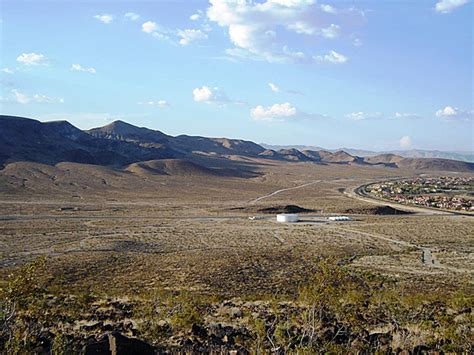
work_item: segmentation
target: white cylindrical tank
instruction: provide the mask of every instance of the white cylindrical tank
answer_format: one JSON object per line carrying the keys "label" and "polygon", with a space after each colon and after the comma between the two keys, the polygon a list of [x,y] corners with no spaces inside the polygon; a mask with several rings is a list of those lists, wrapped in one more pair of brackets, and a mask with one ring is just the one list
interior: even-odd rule
{"label": "white cylindrical tank", "polygon": [[297,214],[278,214],[277,217],[277,222],[287,223],[291,223],[298,222],[299,218]]}

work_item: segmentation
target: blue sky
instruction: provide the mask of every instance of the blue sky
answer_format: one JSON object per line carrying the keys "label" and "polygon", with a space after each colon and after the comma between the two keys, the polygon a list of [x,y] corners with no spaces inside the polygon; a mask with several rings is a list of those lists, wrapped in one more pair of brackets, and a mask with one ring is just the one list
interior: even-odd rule
{"label": "blue sky", "polygon": [[473,3],[467,0],[362,1],[270,0],[152,1],[81,1],[1,0],[1,18],[0,97],[1,113],[47,120],[65,119],[83,129],[103,125],[116,119],[159,130],[172,135],[187,134],[249,139],[259,143],[316,145],[329,148],[348,147],[379,150],[416,148],[467,151],[474,151],[473,106]]}

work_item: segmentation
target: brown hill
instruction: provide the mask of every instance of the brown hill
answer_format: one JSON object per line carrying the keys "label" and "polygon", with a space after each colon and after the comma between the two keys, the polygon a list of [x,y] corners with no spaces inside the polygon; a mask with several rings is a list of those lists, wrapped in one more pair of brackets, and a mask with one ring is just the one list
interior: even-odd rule
{"label": "brown hill", "polygon": [[15,162],[9,164],[2,170],[0,170],[0,192],[4,193],[23,194],[42,194],[50,196],[62,195],[77,196],[90,193],[91,194],[99,192],[106,193],[112,189],[118,191],[125,190],[129,190],[131,186],[139,186],[140,182],[138,177],[135,178],[124,172],[107,167],[96,165],[73,163],[67,162],[54,165],[50,165],[33,162]]}
{"label": "brown hill", "polygon": [[474,170],[474,163],[465,162],[446,159],[434,158],[406,158],[392,154],[384,154],[365,158],[364,157],[364,162],[375,165],[380,164],[389,167],[417,170],[447,171],[468,172]]}
{"label": "brown hill", "polygon": [[417,170],[447,171],[464,172],[470,172],[474,171],[474,163],[465,162],[446,159],[434,158],[405,158],[397,163],[397,167],[402,168]]}
{"label": "brown hill", "polygon": [[146,175],[161,175],[184,176],[219,176],[221,175],[218,170],[213,170],[187,160],[177,159],[165,159],[163,160],[156,160],[134,163],[125,168],[125,170],[141,176]]}
{"label": "brown hill", "polygon": [[280,154],[274,150],[271,149],[267,149],[260,153],[259,152],[259,156],[264,158],[271,159],[280,159],[282,158]]}
{"label": "brown hill", "polygon": [[310,161],[311,159],[299,150],[292,148],[294,149],[282,149],[278,151],[279,156],[283,159],[289,161],[301,162],[304,161]]}
{"label": "brown hill", "polygon": [[321,161],[329,163],[345,164],[352,163],[357,161],[357,157],[351,155],[344,151],[338,151],[334,153],[326,152],[323,153]]}
{"label": "brown hill", "polygon": [[406,158],[393,154],[381,154],[376,156],[366,157],[365,156],[364,161],[371,164],[396,164]]}

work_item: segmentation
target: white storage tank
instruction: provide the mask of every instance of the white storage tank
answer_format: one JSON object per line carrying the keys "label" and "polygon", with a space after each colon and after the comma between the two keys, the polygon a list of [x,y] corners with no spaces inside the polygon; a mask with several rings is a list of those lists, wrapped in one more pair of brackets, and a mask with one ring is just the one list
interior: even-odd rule
{"label": "white storage tank", "polygon": [[291,223],[298,222],[299,219],[298,214],[278,214],[277,217],[277,222],[286,223]]}

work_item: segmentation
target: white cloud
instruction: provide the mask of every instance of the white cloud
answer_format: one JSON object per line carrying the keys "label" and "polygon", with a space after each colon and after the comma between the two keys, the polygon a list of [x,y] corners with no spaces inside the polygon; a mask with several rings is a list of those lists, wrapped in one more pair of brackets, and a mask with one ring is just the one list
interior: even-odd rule
{"label": "white cloud", "polygon": [[321,4],[320,7],[322,11],[328,13],[332,14],[336,14],[337,12],[337,11],[333,6],[326,4]]}
{"label": "white cloud", "polygon": [[169,36],[167,34],[169,31],[161,27],[156,23],[152,21],[148,21],[142,24],[142,31],[148,34],[149,34],[155,38],[162,40],[169,40]]}
{"label": "white cloud", "polygon": [[179,44],[185,46],[191,43],[192,42],[203,40],[208,38],[208,35],[199,29],[186,29],[184,30],[178,30],[178,35],[181,39],[179,40]]}
{"label": "white cloud", "polygon": [[96,69],[92,67],[83,67],[79,64],[72,64],[71,66],[71,70],[73,71],[77,71],[86,72],[92,74],[96,74]]}
{"label": "white cloud", "polygon": [[157,103],[157,105],[161,108],[169,107],[171,105],[165,100],[159,100]]}
{"label": "white cloud", "polygon": [[137,21],[140,17],[141,16],[133,12],[128,12],[124,14],[124,17],[129,20],[132,21]]}
{"label": "white cloud", "polygon": [[404,136],[400,138],[399,143],[400,147],[406,149],[406,148],[410,148],[412,144],[411,138],[408,136]]}
{"label": "white cloud", "polygon": [[104,14],[100,15],[95,15],[94,18],[100,21],[105,24],[109,24],[114,21],[114,16],[112,15],[107,14]]}
{"label": "white cloud", "polygon": [[457,8],[462,6],[468,3],[470,1],[468,0],[442,0],[437,2],[435,6],[435,10],[440,13],[446,14],[451,12]]}
{"label": "white cloud", "polygon": [[280,104],[275,104],[271,106],[266,107],[259,105],[251,109],[251,116],[254,120],[261,121],[268,121],[283,120],[290,117],[296,116],[297,112],[296,108],[287,102]]}
{"label": "white cloud", "polygon": [[292,30],[298,34],[302,34],[311,35],[315,34],[317,31],[316,27],[313,26],[305,22],[299,21],[288,25],[288,29]]}
{"label": "white cloud", "polygon": [[378,119],[383,117],[383,114],[379,112],[377,112],[369,113],[360,111],[358,112],[354,112],[347,114],[346,113],[346,117],[351,119],[354,120],[361,120],[374,119]]}
{"label": "white cloud", "polygon": [[[207,11],[208,19],[227,29],[230,41],[235,46],[227,51],[227,54],[245,58],[263,60],[270,62],[310,62],[312,56],[301,50],[290,49],[289,44],[298,43],[293,37],[299,35],[336,37],[339,30],[335,25],[331,26],[330,18],[334,17],[335,9],[329,6],[318,6],[314,0],[267,0],[262,2],[238,0],[210,0],[210,5]],[[364,16],[362,12],[352,8],[337,11],[341,21],[352,26],[357,25]]]}
{"label": "white cloud", "polygon": [[195,21],[199,20],[200,18],[200,14],[196,13],[190,16],[190,20]]}
{"label": "white cloud", "polygon": [[323,37],[330,39],[333,39],[338,37],[339,36],[340,26],[333,24],[332,23],[329,27],[321,29],[321,33]]}
{"label": "white cloud", "polygon": [[21,104],[27,104],[31,102],[46,103],[64,103],[64,99],[63,98],[51,97],[44,95],[40,94],[36,94],[31,97],[23,93],[22,93],[15,89],[14,89],[10,91],[13,95],[13,100],[18,103]]}
{"label": "white cloud", "polygon": [[398,112],[396,112],[394,116],[396,117],[394,118],[405,119],[410,119],[419,118],[419,115],[418,115],[414,113],[410,113],[402,112],[404,113]]}
{"label": "white cloud", "polygon": [[158,28],[157,24],[155,22],[151,21],[148,21],[142,24],[142,31],[146,33],[151,34],[157,30]]}
{"label": "white cloud", "polygon": [[64,99],[63,98],[51,97],[44,95],[36,94],[33,96],[33,100],[36,102],[43,103],[64,103]]}
{"label": "white cloud", "polygon": [[446,106],[446,107],[437,111],[436,114],[437,117],[450,117],[458,115],[459,109],[455,108],[454,108],[451,106]]}
{"label": "white cloud", "polygon": [[201,86],[203,87],[193,89],[193,97],[194,101],[198,102],[209,103],[229,103],[231,102],[224,92],[223,92],[217,87],[212,88],[207,86]]}
{"label": "white cloud", "polygon": [[354,46],[359,47],[363,45],[363,43],[361,39],[357,38],[355,38],[352,43]]}
{"label": "white cloud", "polygon": [[147,105],[162,108],[166,108],[170,106],[169,102],[168,102],[165,100],[160,100],[156,101],[152,101],[140,102],[137,104],[143,105]]}
{"label": "white cloud", "polygon": [[333,50],[332,49],[329,53],[323,56],[317,56],[313,58],[318,62],[323,62],[337,64],[342,64],[347,62],[349,58]]}
{"label": "white cloud", "polygon": [[268,83],[269,86],[272,91],[277,93],[280,92],[280,88],[276,85],[272,83]]}
{"label": "white cloud", "polygon": [[11,91],[14,96],[14,98],[17,103],[23,104],[27,104],[30,102],[30,98],[26,95],[22,93],[15,89],[11,90]]}
{"label": "white cloud", "polygon": [[12,74],[15,72],[11,69],[6,67],[1,69],[0,70],[2,72],[8,74]]}
{"label": "white cloud", "polygon": [[17,61],[22,64],[30,66],[45,65],[47,65],[47,58],[42,54],[40,54],[32,52],[33,53],[23,53],[16,58]]}
{"label": "white cloud", "polygon": [[438,117],[450,120],[472,120],[474,117],[474,111],[464,111],[452,106],[447,106],[439,110],[434,114]]}

